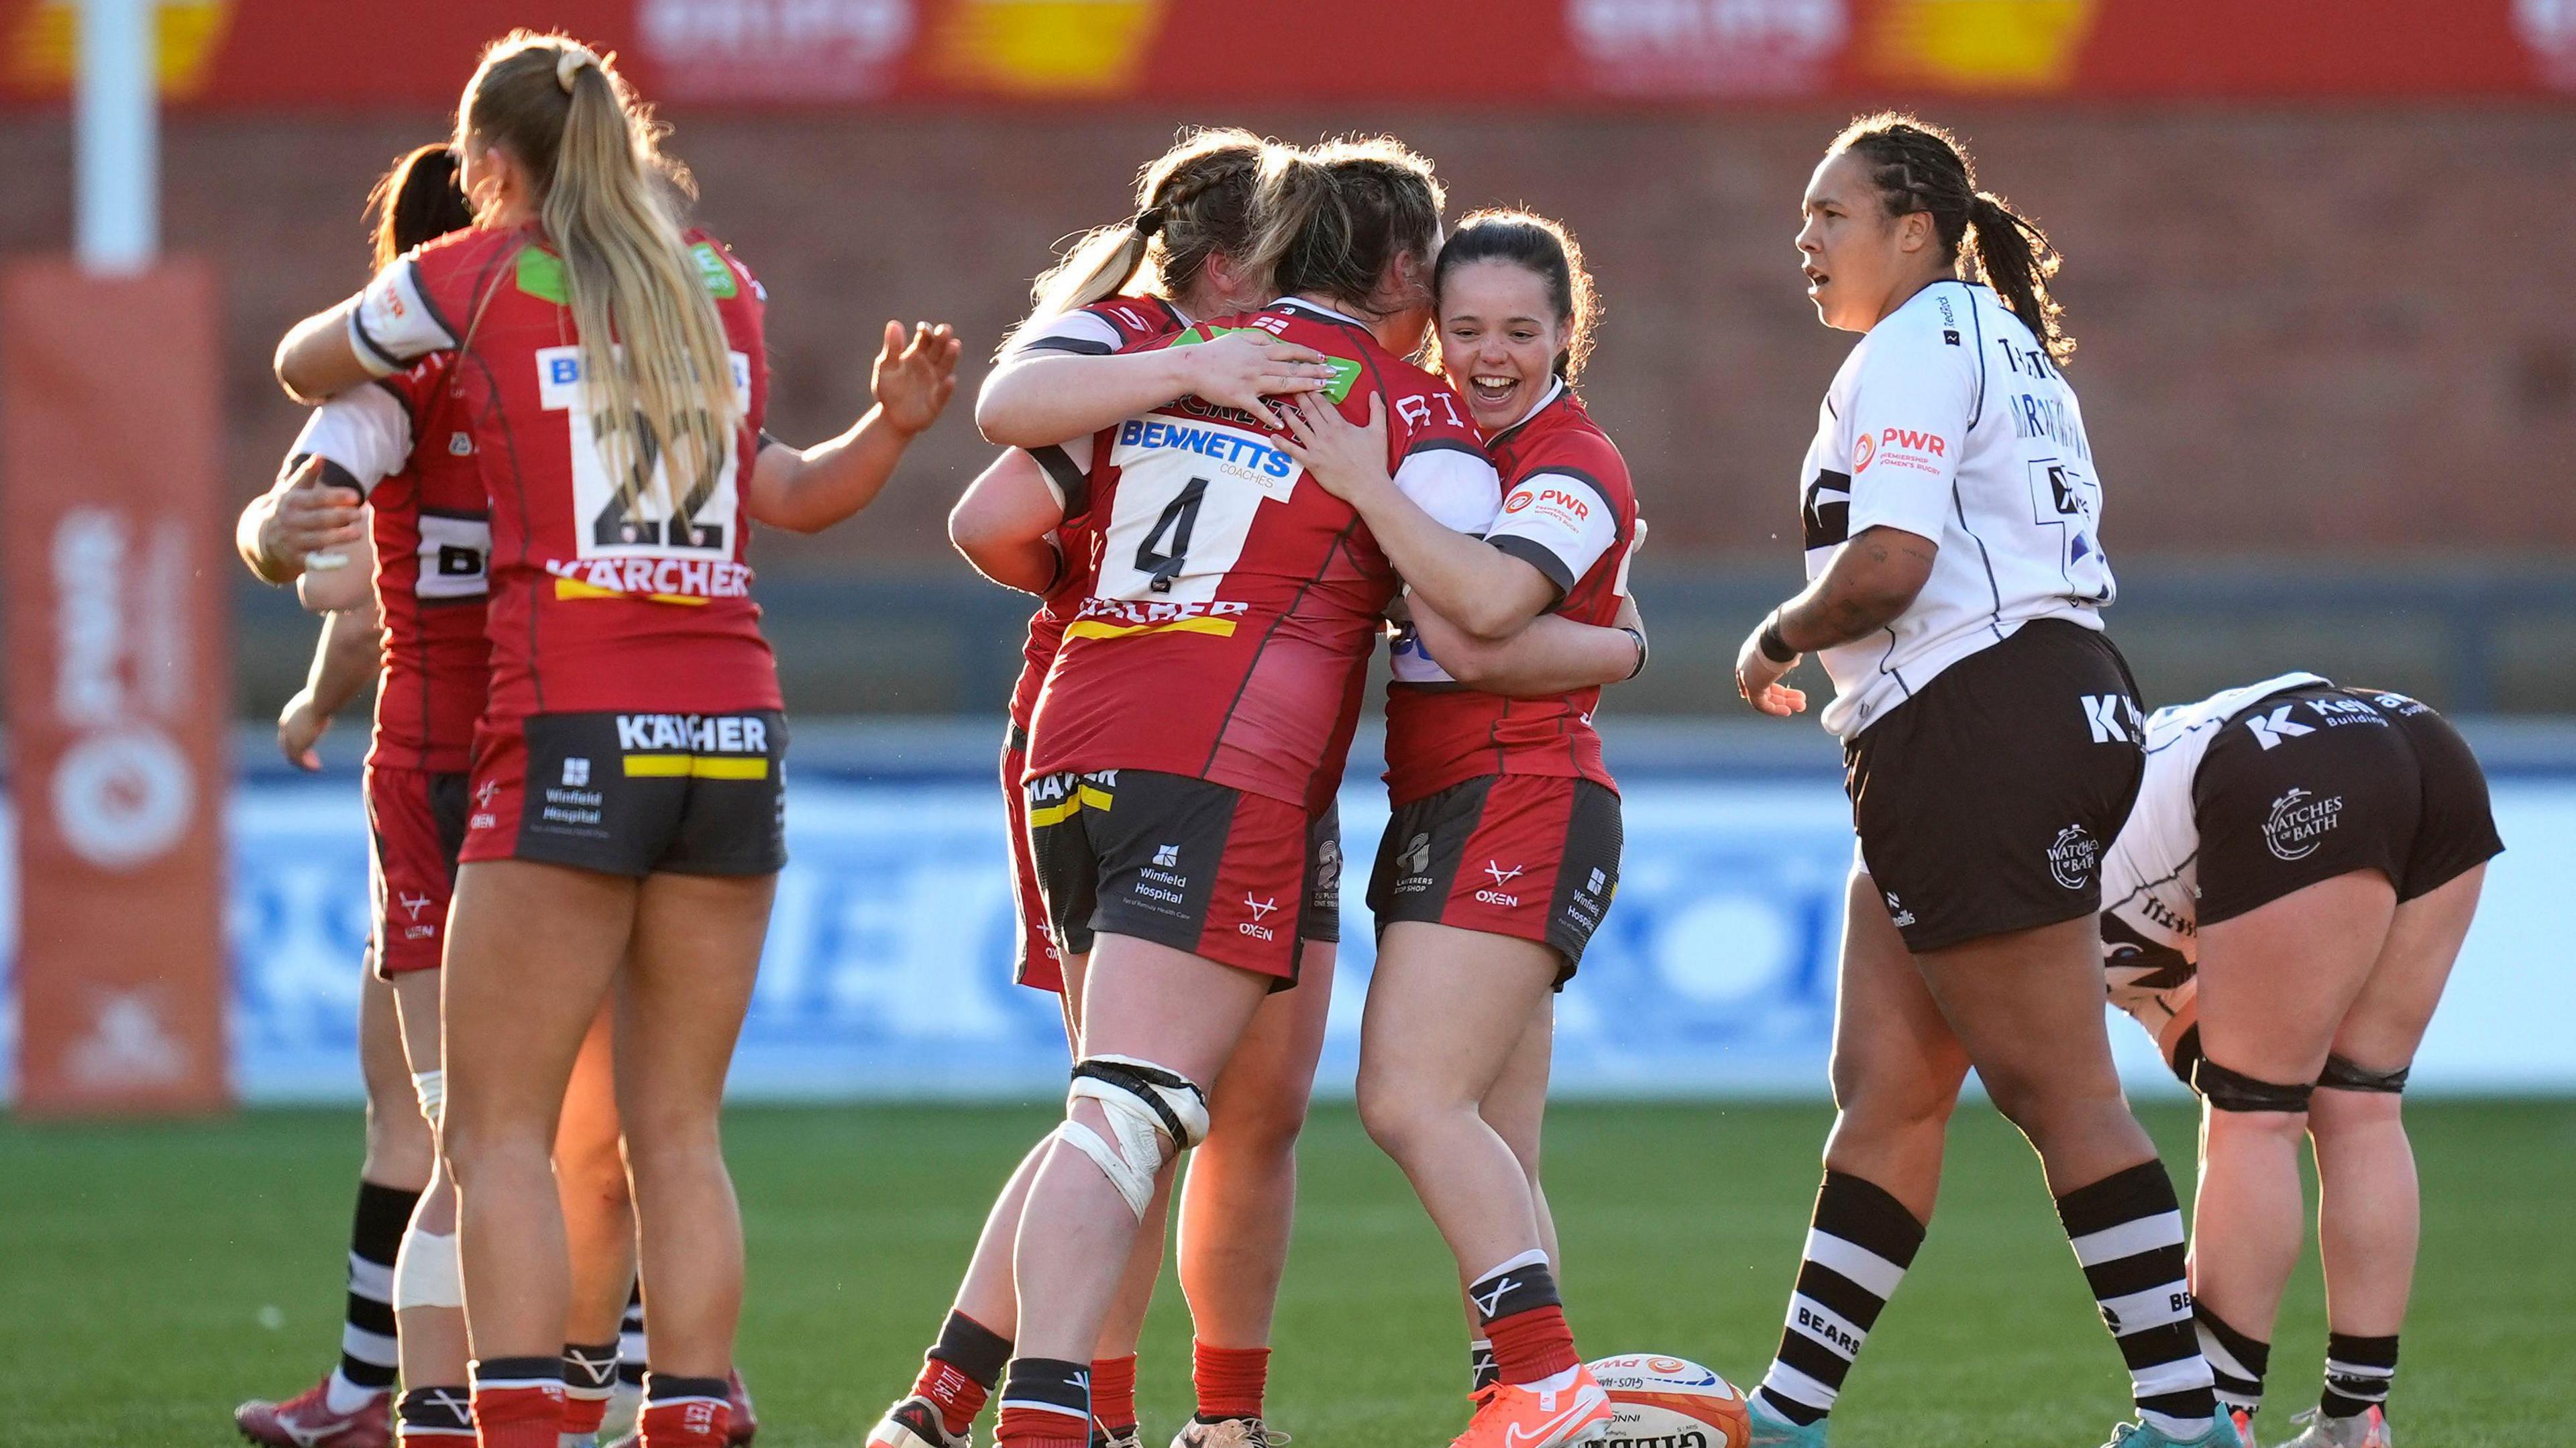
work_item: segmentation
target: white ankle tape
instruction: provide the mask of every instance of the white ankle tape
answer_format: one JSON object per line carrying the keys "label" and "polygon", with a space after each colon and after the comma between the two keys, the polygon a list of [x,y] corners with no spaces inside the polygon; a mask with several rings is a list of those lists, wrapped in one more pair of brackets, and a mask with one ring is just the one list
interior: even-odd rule
{"label": "white ankle tape", "polygon": [[426,1233],[415,1229],[405,1233],[398,1252],[392,1280],[392,1303],[397,1312],[413,1308],[463,1308],[461,1265],[455,1235]]}
{"label": "white ankle tape", "polygon": [[435,1131],[443,1122],[444,1082],[443,1069],[412,1073],[412,1079],[422,1116]]}

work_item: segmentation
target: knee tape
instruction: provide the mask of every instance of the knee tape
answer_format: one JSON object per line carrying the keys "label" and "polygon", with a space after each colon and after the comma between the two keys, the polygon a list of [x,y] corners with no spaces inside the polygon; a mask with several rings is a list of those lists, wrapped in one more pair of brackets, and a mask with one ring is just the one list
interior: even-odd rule
{"label": "knee tape", "polygon": [[422,1115],[435,1132],[443,1123],[444,1081],[443,1069],[412,1073],[412,1079]]}
{"label": "knee tape", "polygon": [[2194,1064],[2192,1085],[2213,1109],[2236,1112],[2265,1112],[2306,1113],[2315,1086],[2308,1083],[2289,1085],[2266,1082],[2226,1068],[2204,1055]]}
{"label": "knee tape", "polygon": [[461,1265],[455,1235],[406,1231],[399,1248],[392,1281],[392,1303],[397,1312],[413,1308],[463,1308]]}
{"label": "knee tape", "polygon": [[2401,1094],[2411,1071],[2411,1064],[2386,1072],[2371,1071],[2337,1055],[2330,1054],[2323,1071],[2315,1084],[2318,1088],[2390,1094]]}
{"label": "knee tape", "polygon": [[[1204,1090],[1185,1076],[1141,1059],[1114,1055],[1086,1057],[1075,1065],[1067,1106],[1086,1098],[1098,1101],[1117,1140],[1114,1145],[1084,1124],[1068,1118],[1058,1129],[1058,1139],[1094,1160],[1141,1222],[1152,1198],[1155,1178],[1167,1157],[1187,1151],[1205,1137],[1210,1122]],[[1166,1137],[1172,1144],[1168,1155],[1160,1142]]]}

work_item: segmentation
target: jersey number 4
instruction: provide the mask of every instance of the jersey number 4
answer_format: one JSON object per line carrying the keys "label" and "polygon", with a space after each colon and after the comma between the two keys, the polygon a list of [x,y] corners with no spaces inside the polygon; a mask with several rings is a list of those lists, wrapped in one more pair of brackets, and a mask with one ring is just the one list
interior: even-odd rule
{"label": "jersey number 4", "polygon": [[1112,493],[1096,596],[1132,602],[1202,603],[1215,601],[1222,581],[1239,560],[1264,493],[1256,487],[1191,466],[1192,453],[1140,458],[1122,469]]}

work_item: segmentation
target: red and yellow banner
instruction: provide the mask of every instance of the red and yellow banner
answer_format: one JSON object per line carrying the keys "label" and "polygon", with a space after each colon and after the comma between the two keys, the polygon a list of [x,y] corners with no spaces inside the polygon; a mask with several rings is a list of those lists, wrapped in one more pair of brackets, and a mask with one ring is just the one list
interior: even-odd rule
{"label": "red and yellow banner", "polygon": [[207,1110],[227,1102],[225,955],[219,853],[229,695],[217,465],[217,344],[212,275],[185,263],[121,281],[84,277],[67,262],[24,262],[0,274],[0,503],[11,521],[5,542],[9,780],[16,827],[19,1021],[17,1108],[29,1114]]}
{"label": "red and yellow banner", "polygon": [[[2381,98],[2543,95],[2576,91],[2576,0],[1478,0],[1306,0],[1292,8],[1230,0],[558,0],[541,8],[503,0],[414,5],[323,0],[162,0],[161,75],[174,103],[240,108],[451,106],[480,44],[517,24],[554,25],[619,52],[649,93],[711,105],[845,105],[896,102],[1292,102],[1381,100],[1491,107],[1819,98],[1858,102],[1916,96],[2062,96],[2108,98]],[[65,95],[72,64],[75,0],[0,0],[0,102],[38,103]]]}

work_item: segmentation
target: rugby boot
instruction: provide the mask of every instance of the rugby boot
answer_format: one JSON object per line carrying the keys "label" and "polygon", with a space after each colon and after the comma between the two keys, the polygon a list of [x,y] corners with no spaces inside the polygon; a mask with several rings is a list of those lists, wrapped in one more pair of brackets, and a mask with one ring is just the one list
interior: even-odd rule
{"label": "rugby boot", "polygon": [[2393,1432],[2380,1405],[2372,1404],[2361,1414],[2344,1417],[2330,1417],[2313,1408],[2294,1414],[2291,1421],[2302,1428],[2301,1433],[2280,1448],[2393,1448]]}
{"label": "rugby boot", "polygon": [[946,1432],[940,1408],[929,1397],[914,1395],[901,1400],[891,1407],[866,1438],[866,1448],[972,1448],[972,1430],[952,1436]]}
{"label": "rugby boot", "polygon": [[234,1421],[243,1438],[264,1448],[389,1448],[393,1441],[391,1390],[372,1394],[359,1407],[347,1413],[333,1412],[327,1404],[328,1378],[283,1403],[254,1399],[235,1408]]}
{"label": "rugby boot", "polygon": [[1758,1390],[1747,1395],[1749,1431],[1746,1448],[1825,1448],[1828,1418],[1807,1425],[1799,1425],[1778,1414]]}
{"label": "rugby boot", "polygon": [[1497,1383],[1481,1401],[1466,1431],[1453,1441],[1452,1448],[1561,1448],[1599,1443],[1607,1434],[1615,1415],[1604,1390],[1586,1367],[1577,1366],[1562,1377],[1563,1386],[1544,1388],[1532,1385]]}
{"label": "rugby boot", "polygon": [[1185,1423],[1172,1441],[1171,1448],[1271,1448],[1291,1442],[1291,1434],[1269,1428],[1261,1418],[1225,1418],[1212,1423],[1203,1422],[1194,1417]]}
{"label": "rugby boot", "polygon": [[2209,1429],[2200,1436],[2186,1440],[2173,1438],[2151,1426],[2140,1422],[2123,1423],[2114,1427],[2112,1439],[2101,1448],[2239,1448],[2243,1441],[2239,1428],[2232,1415],[2223,1411],[2215,1416]]}

